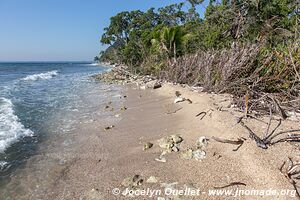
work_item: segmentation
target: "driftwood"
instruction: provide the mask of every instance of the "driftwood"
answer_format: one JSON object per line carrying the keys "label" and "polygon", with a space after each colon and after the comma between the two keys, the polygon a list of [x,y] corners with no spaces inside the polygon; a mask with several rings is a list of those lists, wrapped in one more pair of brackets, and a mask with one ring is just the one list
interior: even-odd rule
{"label": "driftwood", "polygon": [[300,134],[297,134],[287,135],[281,138],[277,138],[280,136],[287,133],[291,133],[300,132],[300,129],[290,130],[285,131],[281,131],[277,133],[275,133],[278,128],[280,127],[281,123],[281,118],[278,122],[278,123],[275,128],[271,131],[270,132],[270,127],[273,119],[272,118],[272,112],[270,108],[270,116],[269,121],[267,126],[267,130],[265,132],[263,136],[263,138],[261,138],[250,129],[242,120],[244,118],[240,118],[238,122],[242,126],[247,129],[249,133],[249,137],[255,141],[258,147],[265,149],[269,148],[268,147],[268,146],[273,145],[280,142],[300,142]]}
{"label": "driftwood", "polygon": [[180,107],[176,109],[175,110],[166,112],[166,114],[173,114],[177,112],[182,109],[184,108],[182,107]]}
{"label": "driftwood", "polygon": [[201,120],[207,115],[208,112],[210,117],[211,117],[211,112],[212,114],[213,109],[209,109],[208,111],[203,111],[197,114],[196,117],[200,117],[200,121]]}
{"label": "driftwood", "polygon": [[206,116],[207,112],[203,112],[205,111],[201,112],[195,116],[197,117],[201,116],[200,119],[201,120]]}
{"label": "driftwood", "polygon": [[218,142],[225,143],[234,144],[232,145],[237,145],[239,146],[235,149],[233,149],[233,151],[237,151],[243,144],[246,139],[244,138],[239,138],[236,140],[223,139],[216,137],[212,136],[214,137],[211,138]]}
{"label": "driftwood", "polygon": [[215,189],[223,189],[229,187],[238,185],[236,186],[246,186],[246,184],[242,182],[233,182],[229,184],[224,186],[218,187],[212,187]]}

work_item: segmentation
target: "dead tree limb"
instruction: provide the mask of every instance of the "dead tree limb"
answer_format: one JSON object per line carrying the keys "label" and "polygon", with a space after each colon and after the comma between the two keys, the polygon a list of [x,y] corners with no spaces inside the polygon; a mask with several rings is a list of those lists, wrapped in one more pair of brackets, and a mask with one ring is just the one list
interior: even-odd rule
{"label": "dead tree limb", "polygon": [[235,185],[240,186],[246,186],[246,184],[242,182],[233,182],[229,184],[224,186],[218,187],[215,186],[214,189],[222,189],[232,186],[237,186]]}
{"label": "dead tree limb", "polygon": [[263,138],[261,138],[250,129],[242,120],[242,117],[239,121],[239,125],[240,124],[245,128],[247,129],[249,133],[249,137],[255,141],[258,147],[265,149],[269,148],[268,147],[268,146],[273,145],[280,142],[300,142],[300,134],[296,134],[290,135],[284,136],[286,137],[275,139],[279,136],[287,133],[291,133],[300,132],[300,129],[290,130],[285,131],[281,131],[277,133],[275,133],[278,128],[280,127],[281,123],[281,118],[279,121],[276,127],[270,132],[270,128],[272,119],[272,113],[270,109],[270,117],[269,122],[267,126],[267,130],[264,134]]}
{"label": "dead tree limb", "polygon": [[244,138],[238,138],[237,140],[233,140],[218,138],[213,136],[212,139],[213,139],[218,142],[225,143],[233,144],[234,145],[238,145],[238,147],[234,149],[233,150],[233,151],[237,151],[243,144],[246,139]]}
{"label": "dead tree limb", "polygon": [[249,133],[249,138],[255,140],[256,143],[258,147],[265,149],[267,149],[267,146],[263,140],[259,137],[246,125],[245,125],[243,121],[240,121],[240,123],[243,127],[247,129]]}

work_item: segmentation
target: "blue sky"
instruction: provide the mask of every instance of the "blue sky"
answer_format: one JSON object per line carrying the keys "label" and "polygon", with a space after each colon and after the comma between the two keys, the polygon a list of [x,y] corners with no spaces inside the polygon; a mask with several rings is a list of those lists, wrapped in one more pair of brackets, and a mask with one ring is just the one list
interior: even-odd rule
{"label": "blue sky", "polygon": [[[119,12],[126,10],[134,10],[139,9],[144,11],[151,7],[159,7],[174,3],[182,2],[184,0],[0,0],[0,61],[84,61],[92,60],[95,55],[103,48],[99,41],[103,28],[109,24],[109,18]],[[199,10],[204,9],[200,7]]]}

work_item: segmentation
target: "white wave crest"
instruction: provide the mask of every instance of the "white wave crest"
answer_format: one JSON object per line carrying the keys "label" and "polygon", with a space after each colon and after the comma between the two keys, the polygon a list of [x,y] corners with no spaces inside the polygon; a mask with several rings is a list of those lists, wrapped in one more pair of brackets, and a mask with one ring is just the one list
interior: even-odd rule
{"label": "white wave crest", "polygon": [[26,136],[32,136],[33,132],[30,130],[25,128],[23,124],[21,123],[19,119],[14,113],[13,106],[12,102],[8,99],[4,98],[0,98],[0,153],[3,153],[5,149],[15,142],[20,138]]}
{"label": "white wave crest", "polygon": [[21,79],[25,81],[30,81],[43,80],[50,79],[57,75],[58,74],[57,70],[53,70],[55,71],[51,71],[44,73],[29,75],[24,78]]}
{"label": "white wave crest", "polygon": [[90,66],[99,66],[101,64],[97,63],[91,63],[86,65]]}

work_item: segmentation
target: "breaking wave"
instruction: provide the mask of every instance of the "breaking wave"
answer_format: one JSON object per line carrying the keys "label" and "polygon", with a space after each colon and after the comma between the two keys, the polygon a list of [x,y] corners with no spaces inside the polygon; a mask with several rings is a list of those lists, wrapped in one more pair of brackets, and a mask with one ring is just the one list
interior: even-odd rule
{"label": "breaking wave", "polygon": [[31,136],[34,134],[33,133],[30,129],[26,129],[19,119],[14,113],[13,106],[12,102],[8,99],[4,98],[0,98],[0,153],[3,153],[7,147],[8,147],[19,139],[25,136]]}
{"label": "breaking wave", "polygon": [[101,64],[97,63],[91,63],[86,65],[90,66],[99,66]]}
{"label": "breaking wave", "polygon": [[45,73],[41,73],[37,74],[29,75],[24,78],[21,79],[25,81],[30,81],[43,80],[50,79],[52,78],[58,74],[57,70],[53,70],[55,71],[50,71]]}

